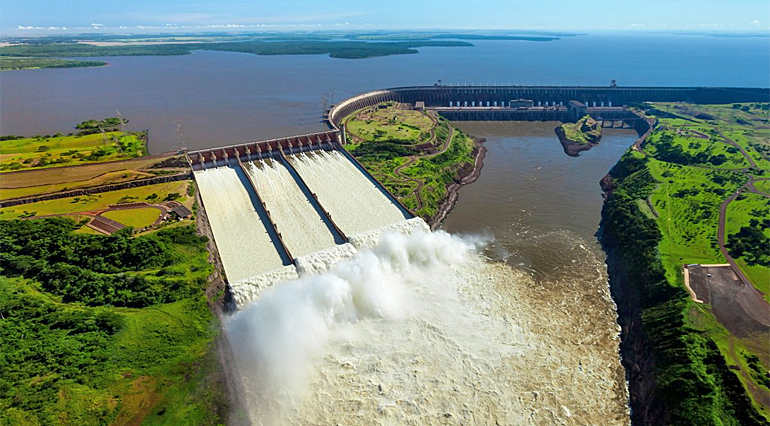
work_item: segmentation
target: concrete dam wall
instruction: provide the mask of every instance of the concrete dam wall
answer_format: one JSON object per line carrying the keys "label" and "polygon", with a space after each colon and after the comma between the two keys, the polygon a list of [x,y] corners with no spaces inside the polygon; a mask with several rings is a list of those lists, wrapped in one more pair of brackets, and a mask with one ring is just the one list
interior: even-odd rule
{"label": "concrete dam wall", "polygon": [[[414,218],[407,209],[341,147],[345,142],[342,120],[354,111],[388,101],[413,104],[432,109],[450,120],[543,120],[570,121],[586,113],[613,126],[616,120],[641,132],[650,126],[647,121],[621,106],[633,102],[656,101],[683,101],[702,103],[766,102],[770,100],[770,89],[756,88],[586,87],[471,86],[457,87],[437,86],[405,87],[369,92],[345,100],[328,111],[326,119],[332,129],[327,131],[189,152],[187,156],[209,217],[212,230],[236,303],[242,304],[255,297],[261,288],[274,282],[294,277],[344,252],[350,254],[357,241],[371,240],[372,231],[402,224]],[[323,262],[307,259],[337,250]]]}
{"label": "concrete dam wall", "polygon": [[[248,144],[189,153],[189,157],[214,237],[236,304],[240,307],[257,296],[262,289],[278,281],[295,278],[306,272],[313,272],[355,253],[354,241],[362,235],[402,224],[412,218],[410,213],[389,196],[387,192],[340,149],[336,140],[318,142],[321,136],[304,138],[302,142],[283,144],[277,143],[262,145],[252,153]],[[299,138],[285,138],[294,141]]]}
{"label": "concrete dam wall", "polygon": [[[332,127],[339,128],[344,117],[359,109],[390,101],[414,104],[418,102],[424,102],[426,108],[455,108],[478,107],[499,108],[485,112],[487,116],[447,117],[451,119],[500,119],[517,120],[536,119],[522,113],[518,117],[510,110],[503,107],[511,107],[511,101],[522,99],[531,100],[535,106],[554,108],[542,114],[544,120],[560,120],[567,116],[566,108],[570,101],[577,101],[589,108],[618,107],[629,103],[650,101],[665,102],[684,101],[701,104],[710,103],[720,104],[742,102],[770,102],[770,89],[764,88],[652,87],[620,87],[616,86],[596,87],[574,86],[423,86],[421,87],[405,87],[374,91],[355,96],[337,104],[327,113],[327,119]],[[441,115],[450,114],[449,110],[443,110]],[[559,106],[565,109],[555,110]]]}

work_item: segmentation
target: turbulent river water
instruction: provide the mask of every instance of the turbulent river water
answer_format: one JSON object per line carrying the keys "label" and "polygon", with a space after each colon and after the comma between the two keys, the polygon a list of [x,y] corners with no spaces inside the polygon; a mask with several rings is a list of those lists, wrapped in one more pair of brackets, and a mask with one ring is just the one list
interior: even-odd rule
{"label": "turbulent river water", "polygon": [[[302,256],[332,241],[315,213],[300,197],[290,203],[266,192],[277,213],[298,223],[319,225],[308,233],[286,231],[287,243],[298,251],[298,267],[288,272],[278,252],[262,251],[275,245],[260,219],[245,185],[247,176],[227,166],[196,177],[201,190],[217,195],[203,199],[231,283],[271,271],[280,283],[242,294],[257,300],[224,322],[234,352],[233,366],[241,380],[248,417],[257,424],[444,424],[619,425],[628,423],[624,375],[619,363],[615,309],[608,292],[604,256],[595,238],[602,201],[598,182],[636,137],[629,131],[607,131],[603,143],[575,159],[565,155],[552,129],[557,123],[456,123],[467,133],[487,139],[488,152],[480,180],[460,190],[459,201],[439,232],[389,233],[378,244],[375,234],[357,234],[373,226],[367,217],[388,225],[401,220],[395,207],[365,201],[361,207],[344,206],[360,192],[367,193],[366,180],[351,180],[351,187],[323,185],[328,176],[307,174],[307,181],[352,241],[320,255]],[[85,119],[112,116],[116,110],[131,120],[130,127],[150,130],[150,152],[160,152],[184,146],[194,149],[321,130],[322,98],[332,90],[333,101],[377,88],[443,82],[584,85],[605,85],[615,78],[620,85],[765,86],[770,58],[766,37],[729,38],[692,35],[592,34],[547,43],[474,41],[474,48],[423,48],[419,54],[351,61],[312,55],[269,57],[219,52],[202,52],[180,57],[105,58],[110,67],[3,72],[0,82],[0,126],[3,134],[40,134],[71,131],[73,125]],[[267,178],[287,183],[286,169],[256,163],[249,171],[259,186]],[[330,176],[350,180],[358,175],[343,167]],[[307,157],[290,160],[301,173]],[[332,167],[337,158],[322,158]]]}
{"label": "turbulent river water", "polygon": [[[601,198],[597,182],[637,136],[630,130],[607,130],[602,144],[576,158],[566,156],[552,130],[557,123],[485,123],[456,123],[465,131],[487,139],[488,152],[481,179],[461,190],[459,203],[440,231],[430,233],[424,223],[410,234],[385,233],[381,239],[351,238],[358,252],[326,261],[324,267],[263,289],[251,304],[247,304],[224,324],[235,355],[233,363],[239,377],[249,418],[257,424],[421,424],[628,425],[627,390],[618,355],[618,333],[614,305],[609,294],[603,254],[593,235],[598,226]],[[379,212],[357,215],[355,225],[366,231],[389,217],[385,205]],[[304,157],[303,176],[330,169],[323,155]],[[331,185],[320,200],[352,200],[345,188]],[[364,197],[374,189],[363,187],[355,194]]]}

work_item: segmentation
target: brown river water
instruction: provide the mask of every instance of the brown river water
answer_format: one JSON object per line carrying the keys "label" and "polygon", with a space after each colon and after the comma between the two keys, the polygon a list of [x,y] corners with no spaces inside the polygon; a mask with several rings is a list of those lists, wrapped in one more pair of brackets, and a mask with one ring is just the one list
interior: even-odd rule
{"label": "brown river water", "polygon": [[[601,144],[577,158],[565,156],[553,130],[557,123],[455,123],[467,133],[486,139],[487,155],[479,180],[459,190],[459,201],[440,229],[450,233],[385,243],[338,274],[290,285],[261,301],[274,315],[252,310],[240,325],[245,347],[265,356],[239,353],[250,417],[257,424],[443,424],[622,425],[628,423],[624,375],[619,360],[615,307],[608,293],[604,254],[596,239],[602,203],[599,181],[637,137],[631,130],[606,130]],[[73,131],[71,126],[86,119],[124,114],[133,129],[149,129],[151,154],[185,147],[199,149],[325,129],[320,120],[324,95],[337,102],[355,94],[384,87],[431,84],[441,77],[445,83],[605,85],[615,78],[620,85],[724,86],[767,86],[768,55],[766,38],[728,38],[693,36],[596,34],[546,43],[479,41],[467,49],[423,48],[419,54],[351,61],[311,55],[268,57],[219,52],[199,52],[181,57],[106,58],[110,67],[2,72],[0,79],[0,133],[31,135]],[[347,305],[333,317],[326,317],[329,296],[353,291],[373,297]],[[247,380],[255,362],[277,362],[278,367],[267,377],[276,383]],[[360,270],[377,272],[387,288],[372,288],[369,281],[350,278]],[[480,236],[487,242],[478,253],[465,247]],[[275,324],[285,324],[290,332],[273,334]],[[596,45],[612,54],[597,56]],[[276,346],[259,345],[266,338]],[[420,257],[428,250],[433,260]]]}
{"label": "brown river water", "polygon": [[599,223],[602,200],[598,182],[637,137],[631,130],[607,130],[602,144],[576,158],[565,155],[552,129],[559,123],[464,122],[455,124],[466,132],[486,139],[488,151],[480,179],[460,190],[459,201],[439,232],[406,236],[390,235],[370,250],[362,249],[352,259],[340,261],[330,273],[303,276],[297,281],[276,284],[224,323],[235,355],[233,364],[241,381],[248,416],[256,425],[347,424],[380,425],[413,424],[628,425],[626,378],[618,354],[619,338],[615,307],[609,293],[603,253],[594,236]]}

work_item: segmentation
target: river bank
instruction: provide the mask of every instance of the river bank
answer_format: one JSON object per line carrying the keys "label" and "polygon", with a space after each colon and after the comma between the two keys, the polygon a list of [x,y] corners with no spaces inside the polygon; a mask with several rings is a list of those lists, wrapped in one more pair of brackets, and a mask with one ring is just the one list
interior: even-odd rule
{"label": "river bank", "polygon": [[669,238],[667,231],[660,228],[654,216],[645,214],[638,201],[651,196],[656,185],[646,158],[631,148],[601,182],[605,195],[599,237],[606,253],[610,287],[617,306],[622,333],[621,353],[629,384],[632,423],[636,425],[678,425],[727,424],[755,425],[766,424],[733,370],[740,369],[740,361],[727,361],[720,348],[719,339],[708,324],[706,315],[712,315],[691,301],[680,282],[681,277],[669,278],[666,265],[660,260],[667,256],[658,249],[663,238]]}
{"label": "river bank", "polygon": [[563,123],[555,128],[555,132],[566,154],[573,157],[578,157],[580,152],[589,150],[598,144],[602,137],[602,130],[597,121],[592,118],[587,114],[575,123]]}
{"label": "river bank", "polygon": [[463,186],[475,182],[481,174],[487,150],[483,145],[485,139],[474,138],[476,148],[471,152],[474,159],[474,163],[472,168],[463,168],[457,177],[456,181],[447,186],[447,196],[439,205],[438,213],[427,222],[433,231],[439,227],[453,209],[457,201],[459,189]]}

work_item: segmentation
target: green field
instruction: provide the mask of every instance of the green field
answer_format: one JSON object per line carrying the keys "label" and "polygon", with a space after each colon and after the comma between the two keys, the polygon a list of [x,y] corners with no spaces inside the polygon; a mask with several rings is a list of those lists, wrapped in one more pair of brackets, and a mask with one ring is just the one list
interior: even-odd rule
{"label": "green field", "polygon": [[112,132],[66,136],[58,134],[0,141],[0,171],[12,171],[37,168],[46,168],[112,161],[140,157],[146,153],[146,135],[142,133],[125,133],[114,131]]}
{"label": "green field", "polygon": [[[751,226],[753,221],[754,225],[765,237],[765,241],[747,241],[746,244],[750,250],[759,250],[764,246],[770,252],[770,206],[770,198],[752,193],[747,193],[741,195],[729,205],[727,212],[726,231],[728,248],[735,243],[742,228]],[[770,301],[770,253],[756,257],[749,254],[741,256],[734,256],[740,267],[758,289],[764,293],[766,300]]]}
{"label": "green field", "polygon": [[103,216],[116,221],[124,225],[133,227],[137,229],[143,228],[149,226],[157,219],[160,214],[160,210],[153,208],[143,208],[139,209],[116,210],[103,213]]}
{"label": "green field", "polygon": [[227,402],[213,346],[218,326],[208,308],[202,291],[212,270],[205,247],[205,240],[195,236],[193,226],[162,230],[149,236],[134,238],[123,233],[108,237],[71,233],[81,225],[67,219],[0,222],[5,244],[3,251],[3,265],[0,271],[0,310],[3,314],[3,326],[0,331],[0,424],[42,424],[59,425],[82,424],[221,424],[226,416]]}
{"label": "green field", "polygon": [[440,205],[448,195],[447,187],[458,179],[462,172],[472,167],[475,161],[474,155],[475,143],[470,137],[455,129],[445,120],[430,113],[400,108],[392,102],[357,111],[345,119],[350,144],[346,147],[364,166],[374,176],[410,210],[430,223],[437,215]]}
{"label": "green field", "polygon": [[108,63],[100,61],[93,61],[71,60],[55,58],[40,58],[18,57],[0,57],[0,71],[24,70],[54,68],[68,68],[105,66]]}
{"label": "green field", "polygon": [[434,121],[427,115],[408,110],[401,110],[393,108],[378,109],[362,111],[356,118],[347,122],[347,130],[352,133],[368,141],[384,140],[407,140],[413,143],[429,142],[430,138],[430,131],[434,126]]}
{"label": "green field", "polygon": [[708,132],[709,139],[698,138],[685,131],[675,130],[663,130],[652,134],[644,149],[657,159],[671,163],[686,165],[693,165],[697,164],[720,169],[740,169],[750,167],[749,163],[741,153],[734,147],[722,142],[716,133],[703,128]]}
{"label": "green field", "polygon": [[755,181],[754,186],[756,189],[762,192],[767,195],[770,195],[770,180],[763,180],[759,181]]}
{"label": "green field", "polygon": [[[677,114],[680,118],[661,118],[658,127],[642,148],[645,153],[629,150],[611,172],[615,188],[605,204],[602,226],[607,240],[616,244],[643,306],[642,318],[644,330],[654,347],[658,365],[655,393],[668,402],[673,424],[765,424],[770,415],[769,407],[761,406],[745,388],[750,383],[768,393],[770,383],[762,379],[770,366],[766,350],[766,336],[732,336],[716,319],[709,305],[694,303],[683,289],[682,266],[691,263],[726,263],[717,243],[720,205],[738,190],[744,191],[728,206],[726,217],[726,245],[741,269],[769,301],[770,287],[770,199],[749,192],[745,185],[751,177],[767,173],[768,152],[761,146],[770,142],[756,139],[756,126],[765,125],[768,114],[763,105],[752,105],[745,111],[743,107],[681,104],[653,104],[650,110]],[[757,163],[755,168],[730,141],[736,142]],[[729,370],[727,365],[740,366],[739,374]],[[647,204],[648,199],[658,216],[654,215]]]}
{"label": "green field", "polygon": [[140,171],[123,169],[119,171],[107,172],[93,178],[75,181],[64,181],[60,183],[24,187],[16,188],[0,189],[0,199],[5,199],[29,196],[39,194],[58,192],[75,189],[92,187],[101,185],[112,184],[144,178],[153,177],[154,175],[150,173]]}
{"label": "green field", "polygon": [[105,209],[110,205],[118,204],[122,202],[159,202],[174,194],[179,195],[175,200],[191,207],[194,198],[186,194],[191,183],[190,181],[172,182],[145,186],[82,196],[43,201],[10,207],[0,208],[0,220],[8,220],[28,216],[40,216],[62,214]]}

